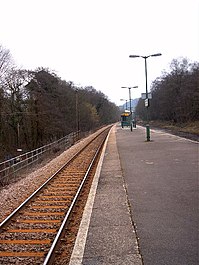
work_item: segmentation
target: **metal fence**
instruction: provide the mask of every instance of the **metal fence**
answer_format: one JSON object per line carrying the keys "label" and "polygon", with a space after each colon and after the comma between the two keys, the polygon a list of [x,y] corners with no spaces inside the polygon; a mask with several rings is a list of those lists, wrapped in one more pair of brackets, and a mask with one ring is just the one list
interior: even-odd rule
{"label": "metal fence", "polygon": [[52,152],[57,152],[57,151],[69,148],[72,145],[79,139],[80,133],[80,132],[74,132],[58,140],[46,145],[26,153],[20,155],[0,163],[0,183],[8,176],[13,174],[20,170],[29,166],[32,164],[37,162],[42,159],[45,155],[46,154]]}

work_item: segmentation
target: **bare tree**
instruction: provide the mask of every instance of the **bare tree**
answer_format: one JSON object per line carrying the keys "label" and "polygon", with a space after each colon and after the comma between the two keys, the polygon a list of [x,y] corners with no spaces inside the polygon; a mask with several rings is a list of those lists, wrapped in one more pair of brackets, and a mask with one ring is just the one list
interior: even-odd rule
{"label": "bare tree", "polygon": [[[168,73],[165,72],[163,75],[155,80],[152,85],[152,96],[151,105],[149,109],[150,119],[154,120],[158,120],[169,121],[176,123],[183,123],[193,121],[197,121],[199,116],[199,62],[191,63],[185,58],[180,58],[172,60],[170,67],[171,71]],[[140,103],[137,107],[137,112],[143,120],[145,119],[144,112],[144,105]]]}
{"label": "bare tree", "polygon": [[7,72],[13,67],[14,63],[12,57],[12,56],[9,50],[4,48],[1,44],[0,46],[0,81],[1,83],[3,79],[4,81],[4,78]]}
{"label": "bare tree", "polygon": [[54,73],[48,69],[42,68],[32,71],[17,69],[8,63],[7,66],[2,64],[2,69],[7,70],[0,73],[3,75],[3,83],[0,84],[0,160],[9,155],[15,156],[18,149],[22,149],[24,152],[33,149],[62,137],[77,129],[77,121],[81,131],[86,131],[94,129],[104,124],[108,124],[117,121],[119,116],[119,108],[114,104],[109,101],[103,93],[97,91],[92,87],[81,88],[77,87],[71,82],[67,82],[62,80]]}

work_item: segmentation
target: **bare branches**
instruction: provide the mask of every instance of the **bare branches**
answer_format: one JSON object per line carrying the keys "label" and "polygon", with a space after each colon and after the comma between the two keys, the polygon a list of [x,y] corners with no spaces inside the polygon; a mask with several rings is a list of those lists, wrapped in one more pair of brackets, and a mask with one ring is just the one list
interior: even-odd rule
{"label": "bare branches", "polygon": [[[181,123],[198,120],[199,116],[199,63],[191,63],[185,58],[180,58],[172,60],[169,73],[164,73],[163,76],[159,77],[153,82],[152,89],[152,97],[150,109],[150,118],[153,120],[161,120],[174,122]],[[143,112],[144,106],[140,103],[138,107],[137,111],[139,111],[140,117],[143,115],[144,111]]]}
{"label": "bare branches", "polygon": [[1,44],[0,46],[0,80],[4,77],[7,72],[12,68],[14,64],[11,54],[9,50],[4,48]]}

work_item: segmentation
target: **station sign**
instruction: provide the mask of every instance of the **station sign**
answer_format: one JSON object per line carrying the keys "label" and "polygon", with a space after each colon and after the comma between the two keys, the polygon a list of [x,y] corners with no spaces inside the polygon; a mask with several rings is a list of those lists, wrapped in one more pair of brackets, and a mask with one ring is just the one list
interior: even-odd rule
{"label": "station sign", "polygon": [[120,115],[124,116],[130,116],[131,113],[129,112],[125,112]]}
{"label": "station sign", "polygon": [[148,98],[146,99],[145,100],[145,107],[149,107],[149,98]]}
{"label": "station sign", "polygon": [[[146,98],[146,93],[141,93],[141,98],[145,100]],[[152,99],[152,95],[150,91],[148,94],[148,99]]]}

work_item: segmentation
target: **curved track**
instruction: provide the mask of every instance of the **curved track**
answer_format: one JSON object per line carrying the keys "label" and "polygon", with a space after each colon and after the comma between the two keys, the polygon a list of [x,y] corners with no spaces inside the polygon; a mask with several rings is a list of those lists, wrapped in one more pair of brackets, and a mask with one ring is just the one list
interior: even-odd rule
{"label": "curved track", "polygon": [[72,212],[86,180],[105,140],[110,128],[107,128],[87,145],[49,179],[23,203],[9,216],[0,224],[0,264],[43,264],[45,265],[53,263],[53,259],[60,240],[64,231],[69,223],[69,218]]}

